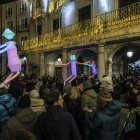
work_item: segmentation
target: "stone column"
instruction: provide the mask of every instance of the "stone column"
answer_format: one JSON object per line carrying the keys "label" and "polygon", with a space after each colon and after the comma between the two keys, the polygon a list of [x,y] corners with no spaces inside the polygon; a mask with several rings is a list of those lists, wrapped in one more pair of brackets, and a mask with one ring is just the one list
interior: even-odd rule
{"label": "stone column", "polygon": [[[62,63],[65,64],[68,62],[68,55],[67,50],[63,50],[62,53]],[[67,77],[67,66],[62,66],[62,75],[64,81]]]}
{"label": "stone column", "polygon": [[44,65],[45,69],[45,74],[48,75],[49,75],[49,59],[48,54],[45,54],[44,58],[45,60],[45,67]]}
{"label": "stone column", "polygon": [[99,9],[98,5],[99,7],[98,2],[97,0],[92,0],[92,9],[93,13],[92,11],[92,17],[94,17],[98,15],[99,15]]}
{"label": "stone column", "polygon": [[112,77],[112,58],[109,58],[108,65],[109,65],[108,68],[108,75]]}
{"label": "stone column", "polygon": [[105,54],[104,48],[104,44],[100,44],[99,46],[98,44],[98,79],[101,80],[102,76],[105,75],[105,59],[104,52]]}
{"label": "stone column", "polygon": [[40,76],[44,76],[45,74],[45,64],[44,53],[41,53],[40,56]]}

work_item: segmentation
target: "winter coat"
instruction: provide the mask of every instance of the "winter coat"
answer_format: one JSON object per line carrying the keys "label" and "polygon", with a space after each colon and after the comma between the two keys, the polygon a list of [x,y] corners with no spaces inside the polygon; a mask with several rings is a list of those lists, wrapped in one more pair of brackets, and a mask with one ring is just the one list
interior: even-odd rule
{"label": "winter coat", "polygon": [[38,91],[35,89],[32,90],[28,93],[26,93],[30,96],[31,100],[31,108],[34,112],[39,113],[41,113],[45,111],[45,108],[43,99],[40,99],[39,95],[40,96]]}
{"label": "winter coat", "polygon": [[29,108],[22,108],[24,109],[20,109],[16,112],[15,116],[11,117],[8,122],[8,123],[4,125],[6,126],[4,126],[0,135],[0,140],[8,140],[15,131],[16,133],[16,130],[23,129],[25,129],[33,133],[35,132],[34,130],[36,121],[37,119],[37,115]]}
{"label": "winter coat", "polygon": [[127,100],[127,102],[130,108],[136,108],[137,106],[137,94],[130,93],[130,95]]}
{"label": "winter coat", "polygon": [[67,103],[67,107],[68,111],[69,112],[76,118],[77,118],[78,114],[80,110],[79,111],[81,104],[81,103],[80,99],[74,98],[76,99],[69,99]]}
{"label": "winter coat", "polygon": [[41,113],[45,111],[45,108],[43,99],[37,99],[31,98],[31,108],[34,112],[39,113]]}
{"label": "winter coat", "polygon": [[17,100],[16,102],[15,98],[12,97],[11,94],[3,94],[5,95],[1,95],[0,98],[0,130],[2,127],[14,113],[16,111],[17,105]]}
{"label": "winter coat", "polygon": [[120,95],[122,95],[122,91],[123,93],[121,86],[117,85],[114,87],[114,92],[112,94],[113,99],[116,100],[120,100]]}
{"label": "winter coat", "polygon": [[48,106],[46,112],[41,114],[38,119],[37,122],[36,127],[38,135],[41,140],[81,140],[81,137],[78,130],[74,120],[71,114],[63,111],[61,107],[59,106]]}
{"label": "winter coat", "polygon": [[96,92],[92,89],[88,89],[84,91],[82,97],[81,102],[81,106],[82,108],[85,107],[91,108],[96,106],[97,99],[97,95]]}
{"label": "winter coat", "polygon": [[29,94],[30,98],[39,98],[39,96],[40,96],[38,91],[36,89],[32,89],[34,90],[31,90]]}
{"label": "winter coat", "polygon": [[[99,109],[98,108],[94,115],[91,119],[89,119],[89,116],[84,117],[86,118],[86,120],[87,124],[90,130],[90,136],[91,140],[117,140],[118,132],[119,123],[120,117],[120,112],[121,106],[119,101],[114,101],[105,105]],[[86,113],[85,115],[87,115]]]}

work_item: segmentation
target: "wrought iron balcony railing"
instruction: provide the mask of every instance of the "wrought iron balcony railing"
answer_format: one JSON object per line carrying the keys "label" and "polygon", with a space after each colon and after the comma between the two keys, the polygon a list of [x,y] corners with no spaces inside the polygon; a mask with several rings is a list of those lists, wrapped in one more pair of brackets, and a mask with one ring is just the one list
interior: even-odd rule
{"label": "wrought iron balcony railing", "polygon": [[85,43],[98,41],[102,39],[107,39],[107,38],[119,36],[118,31],[120,31],[124,29],[129,29],[134,27],[140,23],[140,2],[133,4],[126,7],[125,7],[100,15],[89,20],[84,21],[61,29],[53,32],[47,33],[46,34],[39,37],[33,38],[24,42],[23,50],[26,51],[30,51],[32,50],[37,51],[41,51],[49,49],[56,49],[62,47],[74,45],[77,45],[84,41]]}

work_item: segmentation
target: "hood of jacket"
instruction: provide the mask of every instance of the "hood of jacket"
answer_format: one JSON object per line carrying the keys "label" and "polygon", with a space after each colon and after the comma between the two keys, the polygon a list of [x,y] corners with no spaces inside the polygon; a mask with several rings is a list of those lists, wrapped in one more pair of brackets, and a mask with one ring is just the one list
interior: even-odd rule
{"label": "hood of jacket", "polygon": [[59,120],[59,117],[60,119],[63,114],[63,110],[61,106],[55,106],[51,105],[53,106],[48,106],[47,108],[46,115],[49,120]]}
{"label": "hood of jacket", "polygon": [[10,101],[12,98],[11,94],[4,94],[0,96],[0,103],[5,104],[9,102],[10,102]]}
{"label": "hood of jacket", "polygon": [[88,89],[84,91],[83,94],[88,96],[92,98],[96,98],[97,96],[96,92],[92,89]]}
{"label": "hood of jacket", "polygon": [[15,118],[21,122],[24,123],[29,123],[35,120],[36,118],[36,114],[31,110],[33,109],[27,108],[21,108],[23,109],[19,109],[16,113]]}
{"label": "hood of jacket", "polygon": [[116,101],[113,101],[107,104],[102,107],[101,108],[104,113],[110,116],[112,116],[118,113],[118,111],[119,113],[121,109],[121,105],[119,101],[115,100]]}

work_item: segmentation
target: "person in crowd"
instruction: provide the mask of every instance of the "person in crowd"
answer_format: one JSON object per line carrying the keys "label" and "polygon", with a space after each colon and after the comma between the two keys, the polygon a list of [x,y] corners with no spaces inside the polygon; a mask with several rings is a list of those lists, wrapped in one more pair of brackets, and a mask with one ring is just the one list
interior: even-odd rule
{"label": "person in crowd", "polygon": [[43,99],[40,98],[40,95],[37,89],[36,88],[36,83],[32,83],[31,85],[30,83],[30,92],[25,93],[28,94],[30,96],[31,100],[31,107],[33,111],[39,114],[43,112],[44,110],[45,112],[45,108]]}
{"label": "person in crowd", "polygon": [[5,88],[1,88],[0,91],[0,131],[4,125],[9,119],[12,115],[13,116],[17,108],[17,102],[13,96],[12,98],[12,95],[8,93],[7,89]]}
{"label": "person in crowd", "polygon": [[119,101],[115,100],[113,102],[113,99],[110,93],[104,89],[103,89],[99,92],[97,100],[97,107],[96,111],[95,111],[93,116],[89,116],[88,113],[85,113],[85,118],[88,126],[90,130],[89,139],[92,140],[117,140],[120,115],[121,106]]}
{"label": "person in crowd", "polygon": [[69,97],[66,103],[67,103],[67,108],[68,112],[70,112],[73,116],[75,120],[78,127],[79,127],[79,113],[81,105],[81,96],[79,91],[77,87],[72,87],[70,96]]}
{"label": "person in crowd", "polygon": [[95,77],[90,79],[91,82],[93,86],[93,90],[94,89],[96,93],[98,93],[100,88],[100,84],[101,84],[97,78],[97,76],[95,76]]}
{"label": "person in crowd", "polygon": [[85,81],[81,84],[83,84],[83,92],[81,100],[81,110],[80,115],[81,113],[80,117],[81,127],[80,132],[82,136],[82,137],[84,140],[88,140],[89,130],[87,126],[86,127],[86,122],[83,120],[85,120],[84,115],[85,111],[88,111],[92,113],[96,108],[97,99],[97,95],[92,86],[91,82],[87,81]]}
{"label": "person in crowd", "polygon": [[111,77],[107,75],[104,75],[101,80],[101,88],[103,88],[107,90],[107,91],[111,93],[113,100],[120,100],[120,96],[122,93],[123,92],[122,89],[117,80],[117,78],[113,78],[115,79],[114,84]]}
{"label": "person in crowd", "polygon": [[137,86],[135,86],[131,88],[128,95],[127,102],[130,108],[136,108],[137,106],[137,99],[138,91]]}
{"label": "person in crowd", "polygon": [[64,85],[63,92],[63,97],[67,96],[65,97],[68,98],[71,94],[71,90],[72,86],[71,83],[66,83],[68,84]]}
{"label": "person in crowd", "polygon": [[137,84],[137,88],[140,92],[140,78],[138,78],[137,82],[136,86]]}
{"label": "person in crowd", "polygon": [[63,99],[60,92],[55,90],[51,90],[47,95],[45,99],[46,108],[46,112],[41,114],[38,119],[36,125],[36,131],[38,135],[38,137],[42,140],[57,140],[55,139],[64,140],[81,140],[81,136],[80,135],[77,127],[73,117],[70,113],[64,112],[62,108],[63,108]]}
{"label": "person in crowd", "polygon": [[137,100],[136,98],[137,102],[136,115],[136,130],[134,131],[133,138],[135,140],[139,140],[140,136],[140,91],[137,95]]}
{"label": "person in crowd", "polygon": [[38,100],[39,96],[39,93],[37,88],[36,87],[36,82],[34,83],[33,81],[30,86],[30,90],[29,94],[30,98],[37,98]]}
{"label": "person in crowd", "polygon": [[86,77],[82,75],[81,75],[76,78],[77,82],[77,86],[81,95],[83,92],[83,82],[87,80],[87,77]]}
{"label": "person in crowd", "polygon": [[103,88],[107,90],[108,92],[113,93],[114,91],[114,86],[112,80],[112,78],[110,76],[106,75],[104,75],[101,80],[101,88]]}
{"label": "person in crowd", "polygon": [[17,101],[21,95],[22,96],[24,91],[25,85],[26,84],[21,77],[22,76],[18,77],[12,81],[10,83],[8,90],[9,93],[12,94],[13,98],[14,97]]}
{"label": "person in crowd", "polygon": [[8,140],[36,140],[35,136],[30,132],[24,129],[19,129],[21,130],[17,130],[16,132],[12,134],[11,138]]}
{"label": "person in crowd", "polygon": [[83,110],[85,110],[92,109],[96,107],[97,95],[92,86],[91,82],[89,81],[84,81],[83,84],[83,92],[81,102],[81,106]]}
{"label": "person in crowd", "polygon": [[30,107],[31,101],[29,95],[24,95],[24,96],[20,98],[18,105],[19,109],[16,112],[14,116],[10,118],[6,124],[4,126],[1,132],[0,136],[0,140],[8,140],[11,136],[14,133],[19,129],[25,129],[29,131],[34,133],[35,131],[34,132],[35,123],[37,119],[37,115],[34,113]]}
{"label": "person in crowd", "polygon": [[114,81],[114,92],[112,94],[113,99],[116,100],[120,100],[120,98],[122,94],[123,91],[121,86],[120,86],[118,81]]}

